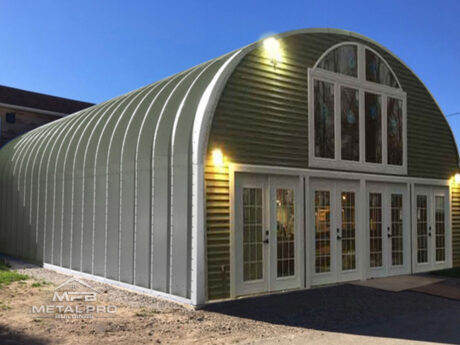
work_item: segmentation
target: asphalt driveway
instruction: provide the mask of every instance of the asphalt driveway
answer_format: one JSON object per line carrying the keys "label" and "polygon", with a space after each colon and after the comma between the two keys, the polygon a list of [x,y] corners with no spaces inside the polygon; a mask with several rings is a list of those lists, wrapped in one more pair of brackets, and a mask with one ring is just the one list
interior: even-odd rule
{"label": "asphalt driveway", "polygon": [[[205,310],[244,318],[272,323],[324,331],[339,332],[347,334],[389,338],[395,338],[420,341],[454,344],[460,344],[460,301],[453,300],[412,291],[392,292],[366,287],[345,284],[282,294],[265,296],[207,305]],[[450,279],[445,281],[446,285],[460,287],[460,279]]]}

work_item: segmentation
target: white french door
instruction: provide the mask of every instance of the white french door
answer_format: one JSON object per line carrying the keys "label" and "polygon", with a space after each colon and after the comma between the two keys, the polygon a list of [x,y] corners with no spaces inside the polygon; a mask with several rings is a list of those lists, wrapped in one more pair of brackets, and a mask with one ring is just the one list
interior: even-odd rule
{"label": "white french door", "polygon": [[324,180],[313,180],[310,186],[311,210],[310,215],[311,237],[312,269],[312,284],[320,284],[359,279],[360,275],[359,258],[359,241],[360,233],[358,216],[359,204],[359,184],[355,182]]}
{"label": "white french door", "polygon": [[407,186],[403,185],[379,184],[367,184],[367,208],[366,217],[368,272],[368,278],[410,273],[409,259],[410,245],[409,215],[409,211],[407,191]]}
{"label": "white french door", "polygon": [[420,272],[445,268],[449,266],[450,262],[449,258],[450,254],[450,232],[448,231],[450,224],[450,212],[449,191],[447,187],[426,187],[416,186],[415,189],[413,205],[413,236],[414,250],[413,254],[414,272]]}
{"label": "white french door", "polygon": [[252,174],[236,174],[235,185],[234,203],[233,208],[235,212],[234,237],[235,296],[296,288],[301,287],[303,266],[301,255],[303,240],[301,225],[302,200],[299,177],[258,175]]}

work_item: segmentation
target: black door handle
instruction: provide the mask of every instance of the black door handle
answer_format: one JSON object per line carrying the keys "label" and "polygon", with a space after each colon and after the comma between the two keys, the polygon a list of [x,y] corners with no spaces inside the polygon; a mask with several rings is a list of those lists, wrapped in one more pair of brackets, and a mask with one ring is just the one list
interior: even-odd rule
{"label": "black door handle", "polygon": [[269,243],[269,239],[265,239],[263,242],[263,243],[268,244]]}

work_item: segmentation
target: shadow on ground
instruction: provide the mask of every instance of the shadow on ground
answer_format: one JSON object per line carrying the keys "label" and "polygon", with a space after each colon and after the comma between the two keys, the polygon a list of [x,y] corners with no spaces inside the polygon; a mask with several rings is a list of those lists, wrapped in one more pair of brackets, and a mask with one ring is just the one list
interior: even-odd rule
{"label": "shadow on ground", "polygon": [[23,345],[27,344],[28,345],[44,345],[51,343],[47,340],[39,337],[30,336],[22,333],[21,332],[6,326],[0,324],[0,344],[11,345],[19,345],[19,344]]}
{"label": "shadow on ground", "polygon": [[454,344],[460,344],[460,302],[410,291],[398,292],[391,292],[347,284],[342,285],[245,299],[207,305],[204,310],[271,323],[319,330],[361,335]]}

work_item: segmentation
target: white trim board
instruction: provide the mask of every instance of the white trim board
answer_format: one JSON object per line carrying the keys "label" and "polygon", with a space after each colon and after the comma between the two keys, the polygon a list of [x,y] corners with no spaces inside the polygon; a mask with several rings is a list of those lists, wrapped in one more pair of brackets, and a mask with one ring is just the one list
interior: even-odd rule
{"label": "white trim board", "polygon": [[233,176],[235,172],[242,172],[263,173],[274,174],[297,175],[309,176],[311,178],[351,179],[356,180],[364,179],[368,182],[382,182],[405,183],[412,183],[422,185],[430,185],[449,186],[450,184],[449,180],[403,176],[399,176],[375,174],[356,172],[341,171],[321,169],[295,168],[291,168],[275,166],[268,166],[244,164],[230,163],[229,166],[229,175]]}
{"label": "white trim board", "polygon": [[54,265],[53,264],[43,263],[43,268],[52,270],[61,273],[75,276],[80,277],[94,281],[109,284],[114,286],[120,288],[126,289],[133,292],[145,294],[154,297],[165,299],[168,301],[173,301],[182,304],[186,306],[191,306],[195,307],[190,299],[185,298],[154,290],[110,279],[75,270]]}

